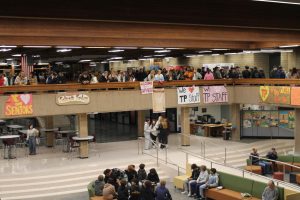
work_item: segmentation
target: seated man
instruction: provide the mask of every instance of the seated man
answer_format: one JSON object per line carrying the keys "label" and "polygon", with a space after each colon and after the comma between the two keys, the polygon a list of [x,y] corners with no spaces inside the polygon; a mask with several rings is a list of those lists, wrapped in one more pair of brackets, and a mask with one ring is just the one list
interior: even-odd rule
{"label": "seated man", "polygon": [[209,177],[206,183],[201,185],[199,188],[199,192],[200,198],[197,199],[205,199],[204,193],[204,189],[206,189],[218,187],[219,183],[219,177],[217,173],[215,168],[211,168]]}
{"label": "seated man", "polygon": [[185,181],[184,185],[184,189],[186,189],[181,193],[184,194],[188,194],[188,196],[189,196],[193,195],[191,193],[191,184],[196,182],[196,181],[199,176],[200,172],[199,168],[196,164],[192,164],[191,167],[192,171],[192,175]]}
{"label": "seated man", "polygon": [[268,185],[265,189],[262,195],[262,200],[278,200],[279,194],[278,190],[275,186],[274,182],[271,179],[268,183]]}
{"label": "seated man", "polygon": [[259,155],[257,152],[257,149],[253,148],[252,151],[252,153],[250,155],[250,160],[252,161],[252,165],[258,165],[262,167],[262,173],[263,175],[267,174],[270,174],[270,168],[272,164],[272,163],[266,161],[260,160]]}
{"label": "seated man", "polygon": [[99,175],[97,180],[96,180],[94,185],[95,191],[95,196],[102,196],[103,194],[103,189],[105,184],[104,180],[104,176],[103,175]]}
{"label": "seated man", "polygon": [[[278,158],[278,156],[275,148],[272,148],[271,151],[270,150],[266,156],[268,159],[273,160],[277,160]],[[274,172],[276,169],[276,162],[272,162],[272,168]]]}

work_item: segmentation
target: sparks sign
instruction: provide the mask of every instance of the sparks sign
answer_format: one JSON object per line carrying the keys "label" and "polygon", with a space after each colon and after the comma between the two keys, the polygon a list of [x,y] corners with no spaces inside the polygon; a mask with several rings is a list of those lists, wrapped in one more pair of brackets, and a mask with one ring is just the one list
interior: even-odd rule
{"label": "sparks sign", "polygon": [[5,104],[5,109],[4,109],[6,117],[7,116],[14,116],[31,115],[33,114],[32,95],[33,94],[12,94],[14,95],[10,95]]}
{"label": "sparks sign", "polygon": [[189,104],[200,103],[200,92],[199,87],[191,86],[193,87],[183,87],[177,88],[178,104]]}

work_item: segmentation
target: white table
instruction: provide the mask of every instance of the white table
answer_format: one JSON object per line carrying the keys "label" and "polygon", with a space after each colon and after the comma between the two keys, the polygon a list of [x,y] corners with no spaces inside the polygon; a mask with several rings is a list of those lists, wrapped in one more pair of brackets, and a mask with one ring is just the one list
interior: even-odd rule
{"label": "white table", "polygon": [[46,129],[48,128],[44,128],[39,131],[44,132],[45,132],[46,138],[46,146],[49,147],[53,147],[54,145],[55,136],[54,136],[55,134],[58,130],[58,128],[52,128]]}
{"label": "white table", "polygon": [[12,130],[12,133],[15,133],[13,132],[19,129],[21,129],[25,126],[17,125],[7,125],[6,127]]}
{"label": "white table", "polygon": [[[4,152],[4,159],[12,159],[16,158],[12,156],[11,153],[12,145],[16,144],[15,143],[15,139],[19,138],[21,136],[17,135],[3,135],[5,136],[0,136],[0,139],[3,140],[10,139],[14,139],[14,144],[6,146],[3,148]],[[5,156],[5,149],[8,148],[8,154],[6,158]]]}
{"label": "white table", "polygon": [[94,138],[94,136],[89,136],[83,137],[76,136],[72,137],[72,139],[80,144],[80,156],[78,157],[83,158],[88,158],[88,141],[93,140]]}
{"label": "white table", "polygon": [[57,131],[57,133],[61,134],[63,139],[63,152],[69,152],[70,148],[69,136],[72,134],[76,134],[78,132],[75,130],[63,130],[61,131]]}

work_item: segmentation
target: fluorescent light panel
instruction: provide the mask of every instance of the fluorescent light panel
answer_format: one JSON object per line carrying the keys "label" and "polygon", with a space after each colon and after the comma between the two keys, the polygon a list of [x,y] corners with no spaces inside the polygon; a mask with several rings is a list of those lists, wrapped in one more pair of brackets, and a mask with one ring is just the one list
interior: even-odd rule
{"label": "fluorescent light panel", "polygon": [[11,56],[16,57],[21,57],[23,55],[19,54],[14,54]]}
{"label": "fluorescent light panel", "polygon": [[278,46],[281,48],[286,48],[299,47],[299,45],[287,45],[283,46]]}
{"label": "fluorescent light panel", "polygon": [[263,2],[274,3],[287,4],[296,5],[300,5],[300,2],[288,1],[281,1],[277,0],[279,1],[275,0],[251,0],[254,1]]}
{"label": "fluorescent light panel", "polygon": [[81,60],[78,62],[90,62],[92,60]]}
{"label": "fluorescent light panel", "polygon": [[115,47],[113,48],[120,49],[139,49],[136,47]]}
{"label": "fluorescent light panel", "polygon": [[149,50],[161,50],[165,48],[150,47],[144,47],[140,49]]}
{"label": "fluorescent light panel", "polygon": [[1,45],[0,48],[16,48],[18,46],[5,45]]}
{"label": "fluorescent light panel", "polygon": [[64,53],[65,52],[69,52],[73,50],[71,49],[59,49],[55,51],[57,52]]}
{"label": "fluorescent light panel", "polygon": [[156,50],[155,53],[166,53],[171,52],[171,50]]}
{"label": "fluorescent light panel", "polygon": [[13,49],[4,48],[2,49],[0,49],[0,52],[7,52],[12,50]]}
{"label": "fluorescent light panel", "polygon": [[172,48],[167,48],[165,49],[172,50],[183,50],[185,48],[177,48],[173,47],[175,48],[170,47]]}
{"label": "fluorescent light panel", "polygon": [[51,48],[51,46],[23,46],[23,48]]}
{"label": "fluorescent light panel", "polygon": [[56,46],[56,48],[63,49],[78,49],[83,47],[77,46]]}
{"label": "fluorescent light panel", "polygon": [[119,52],[123,52],[125,50],[117,49],[115,50],[109,50],[108,52],[114,53]]}
{"label": "fluorescent light panel", "polygon": [[219,48],[221,49],[212,49],[210,50],[219,51],[226,51],[230,49],[223,49]]}

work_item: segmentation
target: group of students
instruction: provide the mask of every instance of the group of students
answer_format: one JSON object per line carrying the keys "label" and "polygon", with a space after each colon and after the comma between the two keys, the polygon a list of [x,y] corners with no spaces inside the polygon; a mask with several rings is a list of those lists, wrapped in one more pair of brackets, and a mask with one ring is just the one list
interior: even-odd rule
{"label": "group of students", "polygon": [[115,168],[111,169],[107,169],[104,171],[104,175],[99,175],[98,179],[94,182],[95,194],[97,196],[103,196],[103,200],[114,200],[112,199],[121,200],[172,200],[172,198],[169,191],[166,187],[166,183],[164,180],[160,180],[158,175],[155,169],[153,168],[150,169],[148,175],[145,169],[145,164],[140,164],[137,172],[134,165],[129,165],[125,171]]}
{"label": "group of students", "polygon": [[[184,190],[181,194],[188,194],[189,197],[193,197],[196,199],[201,199],[199,200],[205,199],[205,189],[214,188],[218,187],[219,185],[219,176],[215,168],[212,168],[208,171],[205,165],[201,165],[199,168],[196,164],[192,164],[191,166],[192,174],[185,182],[184,186]],[[278,200],[279,196],[279,192],[274,183],[271,179],[267,185],[262,194],[262,200]]]}
{"label": "group of students", "polygon": [[[275,162],[271,162],[263,159],[260,159],[258,152],[256,148],[253,148],[249,158],[250,158],[252,166],[253,165],[257,165],[261,166],[262,170],[262,174],[264,175],[268,174],[272,174],[272,171],[274,171],[276,167],[276,166]],[[278,159],[278,157],[277,152],[275,148],[273,148],[267,153],[266,158],[270,160],[274,160],[274,161]]]}
{"label": "group of students", "polygon": [[[166,148],[167,148],[168,143],[169,127],[167,118],[163,116],[159,116],[158,120],[153,119],[151,122],[150,119],[146,119],[144,126],[144,130],[145,144],[144,146],[145,150],[148,150],[152,148],[160,147],[161,149]],[[158,144],[157,142],[158,139]]]}
{"label": "group of students", "polygon": [[188,194],[189,197],[193,197],[196,199],[205,199],[205,195],[204,191],[205,189],[218,187],[219,183],[219,177],[215,168],[212,168],[208,171],[205,165],[201,165],[199,168],[196,164],[192,164],[191,166],[192,174],[185,182],[184,186],[184,190],[181,194]]}

